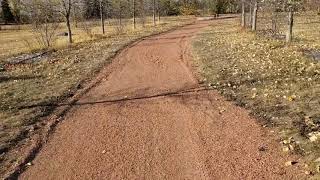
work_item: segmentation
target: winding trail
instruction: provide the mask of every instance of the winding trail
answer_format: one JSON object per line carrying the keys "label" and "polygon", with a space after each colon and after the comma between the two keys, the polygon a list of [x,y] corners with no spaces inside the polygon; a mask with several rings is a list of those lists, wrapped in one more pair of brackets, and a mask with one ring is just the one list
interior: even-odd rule
{"label": "winding trail", "polygon": [[247,111],[228,102],[215,91],[211,90],[200,84],[192,71],[190,49],[190,41],[195,34],[215,21],[206,21],[193,24],[168,33],[148,38],[125,50],[114,59],[113,64],[107,67],[109,73],[99,74],[105,77],[102,82],[92,89],[74,105],[58,126],[48,142],[38,154],[30,167],[20,175],[20,179],[44,180],[43,179],[173,179],[301,179],[307,178],[298,166],[284,167],[285,162],[297,157],[288,156],[281,152],[275,137],[267,130],[258,125],[256,120],[250,117]]}

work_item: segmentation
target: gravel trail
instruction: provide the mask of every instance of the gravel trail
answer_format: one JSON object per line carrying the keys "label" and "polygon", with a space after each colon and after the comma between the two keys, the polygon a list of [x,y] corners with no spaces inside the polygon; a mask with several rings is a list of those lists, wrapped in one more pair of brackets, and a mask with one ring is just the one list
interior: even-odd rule
{"label": "gravel trail", "polygon": [[215,91],[207,88],[198,81],[191,66],[190,43],[194,35],[214,21],[203,21],[163,34],[147,38],[126,49],[116,57],[111,65],[107,67],[109,73],[105,74],[103,81],[93,88],[77,102],[64,118],[50,138],[38,154],[30,167],[20,175],[20,179],[40,180],[47,179],[141,179],[224,179],[306,179],[304,173],[298,165],[285,167],[285,162],[289,160],[296,160],[297,157],[287,155],[282,152],[275,136],[266,129],[261,127],[254,118],[250,117],[247,111],[227,101]]}

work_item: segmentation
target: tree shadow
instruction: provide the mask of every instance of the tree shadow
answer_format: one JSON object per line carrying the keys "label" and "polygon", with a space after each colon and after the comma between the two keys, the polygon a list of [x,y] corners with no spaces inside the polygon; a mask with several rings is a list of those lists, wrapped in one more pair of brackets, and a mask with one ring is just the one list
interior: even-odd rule
{"label": "tree shadow", "polygon": [[32,76],[26,75],[23,75],[19,76],[0,76],[0,83],[8,82],[8,81],[23,80],[27,80],[39,78],[43,77],[41,76]]}
{"label": "tree shadow", "polygon": [[191,93],[207,91],[211,91],[215,90],[206,86],[197,85],[197,86],[192,87],[188,87],[177,90],[158,93],[147,95],[142,95],[144,93],[139,93],[140,95],[136,95],[132,97],[124,97],[112,99],[104,100],[91,101],[79,102],[79,101],[72,103],[57,103],[39,104],[24,106],[19,107],[19,109],[26,109],[40,107],[46,107],[55,108],[65,106],[75,106],[94,105],[101,104],[108,105],[121,103],[125,102],[129,102],[141,100],[151,99],[165,97],[175,97],[173,96],[179,97],[190,94]]}

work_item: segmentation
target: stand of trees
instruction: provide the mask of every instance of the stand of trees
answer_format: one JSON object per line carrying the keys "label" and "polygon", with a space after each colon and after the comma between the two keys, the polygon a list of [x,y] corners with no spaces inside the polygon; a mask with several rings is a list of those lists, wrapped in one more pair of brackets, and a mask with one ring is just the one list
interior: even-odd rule
{"label": "stand of trees", "polygon": [[[278,32],[278,28],[279,24],[285,21],[286,29],[287,29],[285,34],[286,38],[286,42],[290,43],[293,38],[294,18],[296,13],[302,13],[305,11],[319,12],[318,13],[319,16],[320,6],[320,0],[241,0],[240,5],[241,3],[241,26],[244,28],[248,28],[253,31],[257,31],[257,23],[260,22],[258,14],[264,14],[267,19],[271,22],[271,26],[270,30],[274,35]],[[264,22],[268,22],[268,21],[264,19]],[[249,16],[249,18],[245,17]]]}
{"label": "stand of trees", "polygon": [[1,16],[2,22],[6,24],[11,23],[27,23],[32,24],[34,30],[38,36],[37,40],[44,46],[50,47],[52,43],[51,42],[59,25],[63,22],[66,26],[69,43],[73,43],[72,30],[72,25],[78,26],[78,24],[82,24],[85,30],[90,34],[90,30],[85,23],[92,19],[100,19],[102,35],[105,33],[105,19],[118,19],[119,30],[121,30],[123,23],[123,19],[132,19],[133,27],[135,29],[137,23],[141,23],[143,27],[147,16],[152,17],[153,25],[156,26],[161,20],[161,16],[184,15],[199,15],[204,14],[209,15],[236,12],[238,5],[236,0],[1,0]]}
{"label": "stand of trees", "polygon": [[1,12],[4,23],[6,24],[14,22],[14,18],[11,8],[10,8],[8,0],[3,0],[1,2],[1,6],[2,10]]}
{"label": "stand of trees", "polygon": [[[77,14],[81,13],[81,15],[87,19],[100,18],[101,16],[101,10],[105,11],[104,14],[106,18],[110,18],[114,17],[119,16],[119,6],[121,6],[121,17],[126,18],[131,17],[133,12],[133,4],[136,5],[135,9],[137,12],[136,16],[143,14],[148,15],[152,14],[154,9],[158,12],[163,16],[168,15],[168,16],[177,15],[191,15],[210,14],[214,14],[229,13],[236,12],[238,5],[237,0],[71,0],[71,6],[78,6],[74,8],[83,10],[80,13],[78,10]],[[37,3],[41,2],[46,3],[47,0],[1,0],[1,7],[2,11],[1,16],[2,21],[8,23],[28,23],[31,19],[30,12],[26,11],[28,5],[33,3]],[[71,11],[75,10],[71,7]],[[62,0],[59,1],[63,3]]]}

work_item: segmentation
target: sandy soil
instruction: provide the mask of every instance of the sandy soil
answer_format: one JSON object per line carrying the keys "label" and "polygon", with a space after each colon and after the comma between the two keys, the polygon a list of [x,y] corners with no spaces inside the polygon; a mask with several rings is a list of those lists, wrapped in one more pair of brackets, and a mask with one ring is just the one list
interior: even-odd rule
{"label": "sandy soil", "polygon": [[104,80],[81,98],[58,126],[48,142],[36,157],[32,164],[19,178],[24,179],[130,179],[302,179],[306,178],[299,164],[285,168],[285,162],[289,160],[296,160],[297,157],[285,155],[281,150],[275,136],[258,124],[256,120],[250,117],[247,111],[228,102],[216,92],[207,88],[198,81],[191,68],[190,41],[194,35],[213,21],[193,24],[171,32],[146,39],[123,51],[108,68],[112,73],[105,76]]}

